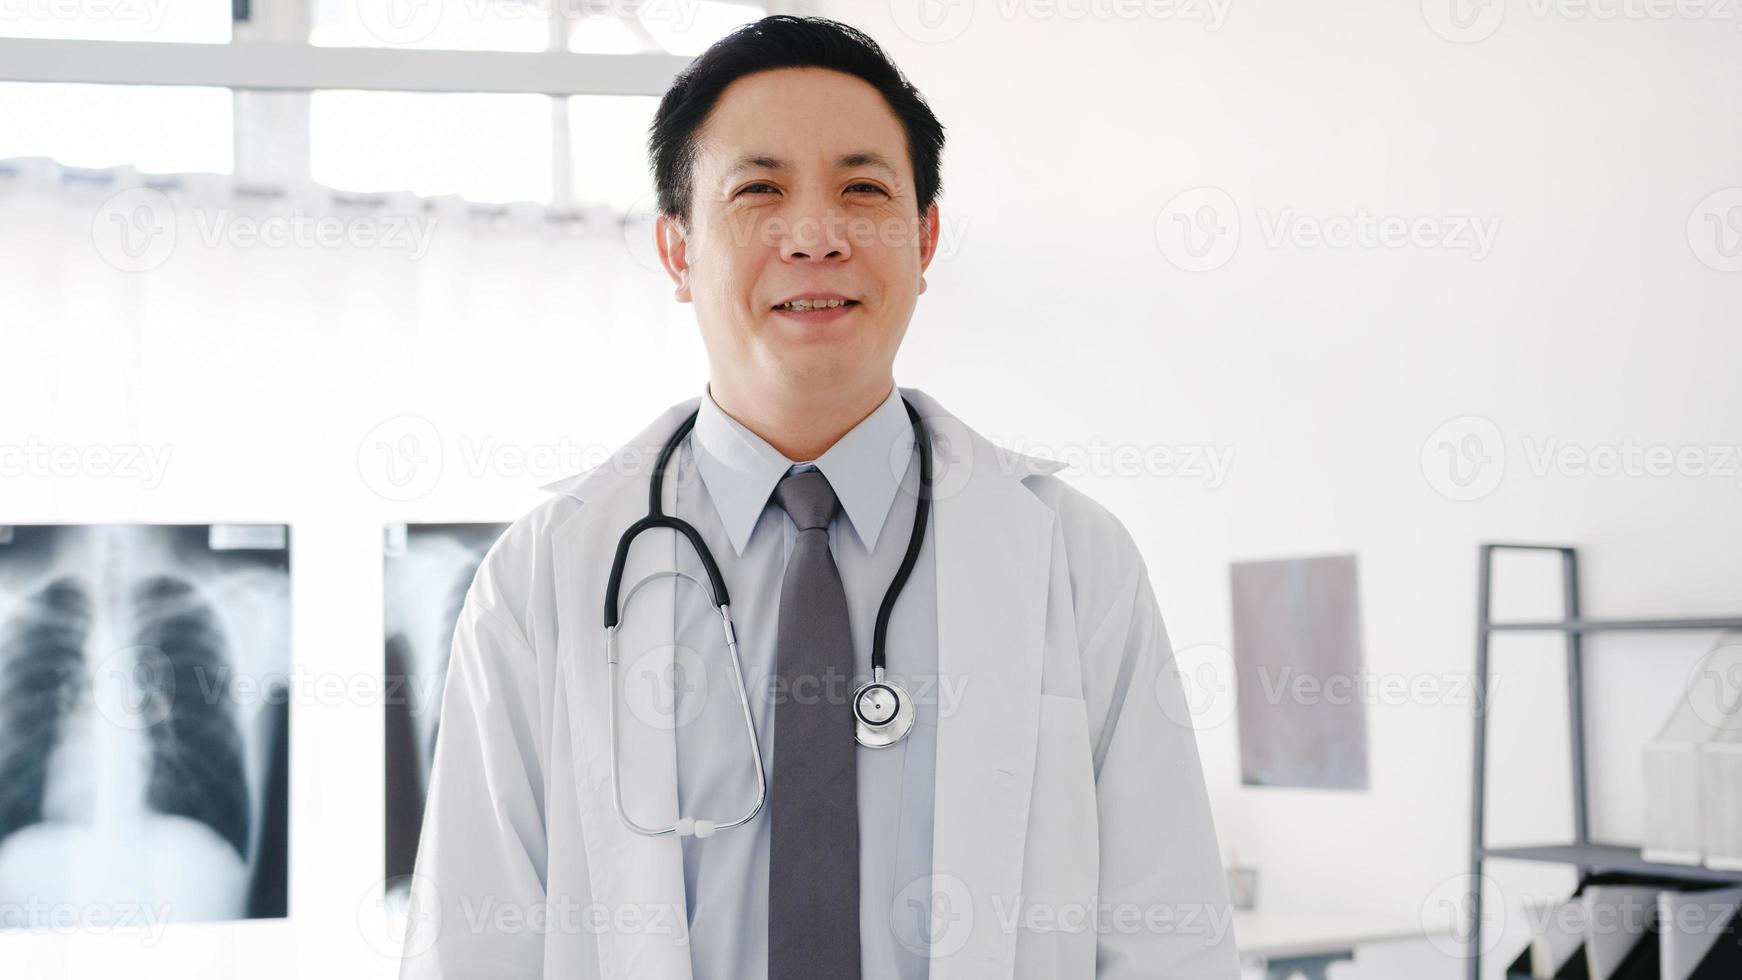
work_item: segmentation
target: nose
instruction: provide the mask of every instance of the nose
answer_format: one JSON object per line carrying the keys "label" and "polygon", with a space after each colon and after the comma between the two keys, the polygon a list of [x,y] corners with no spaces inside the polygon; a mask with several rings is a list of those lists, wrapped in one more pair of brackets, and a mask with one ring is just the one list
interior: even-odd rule
{"label": "nose", "polygon": [[781,245],[783,258],[792,261],[816,259],[841,261],[851,257],[852,249],[846,226],[848,218],[845,212],[822,201],[802,201],[795,204],[786,214],[787,223]]}

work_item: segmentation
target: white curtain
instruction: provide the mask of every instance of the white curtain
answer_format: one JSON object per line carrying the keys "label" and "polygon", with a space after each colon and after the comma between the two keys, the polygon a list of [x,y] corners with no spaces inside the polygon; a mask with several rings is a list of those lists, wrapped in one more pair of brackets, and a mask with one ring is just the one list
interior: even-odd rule
{"label": "white curtain", "polygon": [[[458,199],[388,195],[362,200],[308,186],[264,197],[213,174],[157,178],[124,170],[84,173],[32,158],[0,163],[0,353],[12,366],[0,391],[0,440],[83,447],[96,443],[166,445],[174,459],[155,487],[84,479],[32,481],[7,501],[38,518],[131,507],[278,513],[359,481],[351,451],[381,420],[409,416],[429,420],[457,461],[425,497],[481,509],[507,481],[554,477],[550,450],[622,439],[661,406],[700,391],[706,368],[691,311],[675,301],[652,247],[649,221],[599,208],[562,215],[536,205],[475,206]],[[514,467],[505,451],[489,473],[476,466],[485,446],[535,449],[532,469]]]}

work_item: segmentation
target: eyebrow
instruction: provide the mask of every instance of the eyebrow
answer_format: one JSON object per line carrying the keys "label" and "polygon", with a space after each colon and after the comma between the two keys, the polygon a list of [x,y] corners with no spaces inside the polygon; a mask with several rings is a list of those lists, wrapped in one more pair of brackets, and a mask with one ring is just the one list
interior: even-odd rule
{"label": "eyebrow", "polygon": [[[722,176],[722,182],[730,181],[740,174],[750,171],[759,170],[782,172],[790,169],[790,163],[780,158],[768,154],[752,153],[738,157]],[[883,155],[874,151],[859,151],[841,155],[836,162],[836,169],[850,169],[869,167],[883,170],[893,179],[899,179],[899,170]]]}

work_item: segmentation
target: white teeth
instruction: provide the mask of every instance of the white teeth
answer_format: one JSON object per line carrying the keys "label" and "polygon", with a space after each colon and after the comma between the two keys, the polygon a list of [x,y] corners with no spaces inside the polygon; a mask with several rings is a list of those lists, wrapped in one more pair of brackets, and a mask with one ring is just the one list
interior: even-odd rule
{"label": "white teeth", "polygon": [[840,300],[818,300],[800,299],[776,306],[777,309],[786,309],[798,311],[803,311],[833,308],[845,305],[850,301]]}

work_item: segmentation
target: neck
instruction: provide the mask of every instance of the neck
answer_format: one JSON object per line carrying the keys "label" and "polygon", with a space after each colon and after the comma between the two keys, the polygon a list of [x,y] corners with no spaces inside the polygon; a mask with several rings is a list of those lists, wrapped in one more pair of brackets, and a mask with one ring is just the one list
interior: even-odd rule
{"label": "neck", "polygon": [[708,393],[721,409],[789,459],[798,462],[814,461],[882,404],[894,385],[889,375],[852,388],[831,387],[824,390],[800,390],[745,388],[717,375],[708,382]]}

